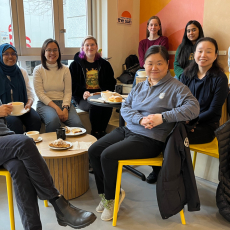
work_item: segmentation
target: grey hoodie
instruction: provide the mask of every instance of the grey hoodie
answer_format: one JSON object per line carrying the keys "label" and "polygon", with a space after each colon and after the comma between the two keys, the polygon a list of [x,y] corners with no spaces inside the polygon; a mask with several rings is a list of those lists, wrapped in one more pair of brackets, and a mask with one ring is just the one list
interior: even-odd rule
{"label": "grey hoodie", "polygon": [[[199,104],[195,97],[193,96],[188,87],[179,81],[172,77],[168,70],[167,75],[159,81],[156,85],[152,86],[149,85],[148,79],[145,81],[136,85],[129,94],[127,98],[123,104],[122,102],[121,114],[124,119],[127,123],[127,128],[134,133],[149,137],[156,140],[160,141],[165,142],[166,138],[174,126],[175,122],[192,120],[199,116]],[[163,114],[167,122],[155,127],[151,129],[146,129],[142,126],[139,123],[142,118],[151,114],[158,114]]]}
{"label": "grey hoodie", "polygon": [[[11,135],[9,134],[14,134],[14,132],[9,130],[6,125],[5,123],[5,119],[0,117],[0,136]],[[2,104],[1,99],[0,101],[0,107]]]}

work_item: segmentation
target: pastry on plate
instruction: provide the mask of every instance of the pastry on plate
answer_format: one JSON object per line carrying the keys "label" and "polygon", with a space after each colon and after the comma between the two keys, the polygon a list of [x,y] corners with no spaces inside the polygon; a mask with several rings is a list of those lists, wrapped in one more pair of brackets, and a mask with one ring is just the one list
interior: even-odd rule
{"label": "pastry on plate", "polygon": [[71,130],[73,134],[74,132],[74,134],[79,133],[83,131],[79,128],[75,128]]}
{"label": "pastry on plate", "polygon": [[114,102],[114,98],[116,97],[112,96],[108,98],[109,103],[110,102]]}
{"label": "pastry on plate", "polygon": [[122,102],[122,97],[120,96],[114,96],[114,102]]}
{"label": "pastry on plate", "polygon": [[65,141],[63,139],[59,138],[59,139],[54,141],[50,143],[49,144],[50,147],[61,148],[66,148],[70,147],[70,144],[69,144]]}
{"label": "pastry on plate", "polygon": [[71,129],[67,126],[64,127],[66,131],[66,133],[70,133],[71,131]]}

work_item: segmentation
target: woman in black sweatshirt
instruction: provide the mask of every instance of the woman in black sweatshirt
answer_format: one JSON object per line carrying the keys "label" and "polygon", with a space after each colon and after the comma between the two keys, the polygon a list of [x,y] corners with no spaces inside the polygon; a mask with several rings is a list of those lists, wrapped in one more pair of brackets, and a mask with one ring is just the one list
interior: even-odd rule
{"label": "woman in black sweatshirt", "polygon": [[[218,63],[217,56],[218,58],[218,46],[216,41],[213,38],[206,37],[198,39],[194,46],[194,60],[190,64],[185,70],[181,76],[180,81],[189,87],[190,90],[199,102],[200,106],[200,111],[198,123],[196,125],[188,134],[189,144],[202,144],[211,142],[215,137],[214,131],[219,127],[219,121],[221,117],[222,107],[227,97],[229,91],[228,86],[228,80],[223,70]],[[161,167],[153,166],[153,170],[147,178],[147,183],[154,183],[157,181],[157,177]]]}
{"label": "woman in black sweatshirt", "polygon": [[221,117],[222,107],[224,103],[229,91],[228,86],[228,80],[223,70],[218,63],[218,46],[216,41],[213,38],[206,37],[199,39],[195,45],[194,60],[185,70],[181,77],[181,82],[188,86],[192,93],[197,99],[200,105],[200,113],[198,123],[191,131],[188,135],[190,144],[199,144],[208,143],[212,141],[215,137],[214,131],[219,127],[219,121]]}

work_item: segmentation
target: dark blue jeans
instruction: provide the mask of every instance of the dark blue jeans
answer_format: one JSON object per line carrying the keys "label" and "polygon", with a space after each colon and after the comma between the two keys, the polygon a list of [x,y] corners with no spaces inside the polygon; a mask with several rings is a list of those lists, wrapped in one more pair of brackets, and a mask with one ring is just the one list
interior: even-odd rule
{"label": "dark blue jeans", "polygon": [[0,137],[0,164],[10,172],[13,182],[16,200],[22,223],[25,230],[41,230],[42,228],[37,200],[37,196],[43,200],[49,200],[59,195],[58,190],[54,186],[53,180],[51,176],[48,168],[44,160],[38,151],[34,141],[30,138],[24,135],[16,134],[11,135],[3,136]]}
{"label": "dark blue jeans", "polygon": [[31,110],[23,115],[21,116],[10,116],[6,117],[7,125],[9,129],[13,131],[17,134],[24,134],[23,125],[26,127],[26,132],[31,131],[40,131],[41,125],[41,120],[39,115],[32,107]]}

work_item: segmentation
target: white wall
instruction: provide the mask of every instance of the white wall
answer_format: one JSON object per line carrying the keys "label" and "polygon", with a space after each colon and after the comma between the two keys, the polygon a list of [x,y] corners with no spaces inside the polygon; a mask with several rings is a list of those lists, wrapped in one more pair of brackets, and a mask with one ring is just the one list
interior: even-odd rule
{"label": "white wall", "polygon": [[[103,56],[112,57],[110,61],[111,64],[115,73],[115,78],[119,77],[123,70],[121,65],[124,64],[126,58],[131,54],[138,54],[139,34],[139,24],[140,4],[140,0],[133,0],[133,8],[132,25],[117,24],[117,19],[118,16],[117,11],[117,1],[113,0],[102,0],[102,42]],[[106,11],[107,8],[107,14],[105,13]]]}

